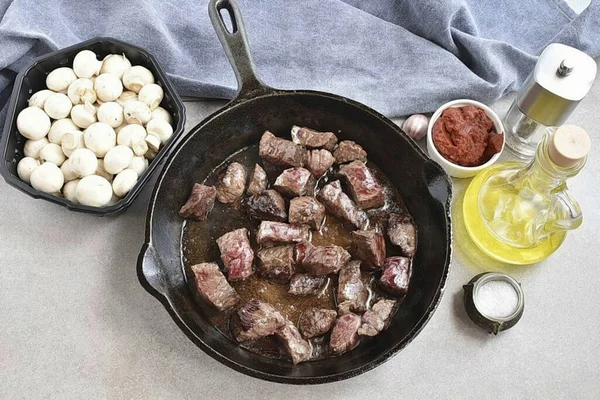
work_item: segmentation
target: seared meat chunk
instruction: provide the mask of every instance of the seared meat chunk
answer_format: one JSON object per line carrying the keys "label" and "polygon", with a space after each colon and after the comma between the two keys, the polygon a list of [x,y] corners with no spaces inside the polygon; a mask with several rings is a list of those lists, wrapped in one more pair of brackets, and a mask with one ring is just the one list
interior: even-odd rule
{"label": "seared meat chunk", "polygon": [[391,294],[401,296],[405,295],[408,290],[411,274],[411,259],[405,257],[398,256],[387,258],[385,262],[383,272],[380,279],[381,287]]}
{"label": "seared meat chunk", "polygon": [[291,278],[288,293],[294,295],[316,295],[322,292],[327,283],[329,278],[322,276],[313,276],[306,274],[294,274]]}
{"label": "seared meat chunk", "polygon": [[356,256],[362,260],[372,269],[381,269],[385,261],[386,255],[386,248],[384,235],[373,231],[359,230],[351,233],[353,248]]}
{"label": "seared meat chunk", "polygon": [[367,160],[367,154],[362,147],[355,142],[349,140],[345,140],[340,142],[333,154],[336,160],[336,164],[342,164],[356,160],[365,161]]}
{"label": "seared meat chunk", "polygon": [[356,205],[343,191],[339,181],[334,181],[324,186],[317,195],[317,197],[324,205],[329,212],[344,222],[348,223],[359,229],[365,229],[368,225],[368,216],[363,210],[359,209]]}
{"label": "seared meat chunk", "polygon": [[268,180],[267,175],[265,171],[259,164],[255,164],[255,166],[250,176],[249,184],[246,192],[250,195],[254,195],[259,193],[266,189],[268,184]]}
{"label": "seared meat chunk", "polygon": [[315,246],[308,242],[304,241],[296,245],[295,252],[296,263],[304,268],[307,273],[318,276],[336,273],[350,260],[351,256],[346,250],[341,247],[336,245],[324,246]]}
{"label": "seared meat chunk", "polygon": [[338,141],[338,139],[334,133],[330,132],[320,132],[305,127],[293,126],[291,130],[291,136],[294,143],[303,145],[309,148],[324,148],[330,151],[334,148]]}
{"label": "seared meat chunk", "polygon": [[261,244],[266,243],[294,243],[309,239],[310,233],[308,227],[277,222],[263,221],[259,226],[258,232],[256,237],[257,243]]}
{"label": "seared meat chunk", "polygon": [[194,284],[200,297],[220,311],[226,310],[234,306],[239,302],[240,298],[234,289],[229,284],[216,263],[200,263],[190,267],[193,277]]}
{"label": "seared meat chunk", "polygon": [[313,193],[316,181],[308,169],[301,168],[292,168],[284,170],[276,179],[273,187],[283,195],[292,197],[297,196],[302,196]]}
{"label": "seared meat chunk", "polygon": [[288,320],[284,326],[277,330],[275,334],[292,360],[293,364],[297,364],[307,359],[311,354],[311,348],[309,344],[302,336],[294,324]]}
{"label": "seared meat chunk", "polygon": [[269,189],[253,195],[244,200],[243,205],[245,211],[250,218],[259,221],[273,221],[282,222],[286,221],[287,217],[285,201],[281,195],[276,191],[272,189]]}
{"label": "seared meat chunk", "polygon": [[289,223],[302,225],[304,224],[308,225],[313,229],[317,230],[322,226],[325,215],[325,207],[317,200],[313,197],[297,197],[290,200],[289,213]]}
{"label": "seared meat chunk", "polygon": [[361,317],[355,314],[349,313],[341,316],[336,321],[331,334],[330,343],[330,349],[333,354],[339,355],[353,348],[357,343],[359,339],[359,336],[357,332],[361,324]]}
{"label": "seared meat chunk", "polygon": [[328,309],[320,309],[312,307],[306,310],[301,314],[299,321],[299,329],[303,336],[308,339],[323,335],[330,331],[337,317],[336,311]]}
{"label": "seared meat chunk", "polygon": [[352,197],[356,204],[363,209],[375,208],[383,206],[385,202],[385,195],[382,187],[365,163],[361,161],[354,161],[349,164],[345,165],[340,168],[339,174],[347,183]]}
{"label": "seared meat chunk", "polygon": [[257,256],[260,261],[259,266],[259,273],[265,277],[276,281],[285,283],[289,281],[294,271],[293,267],[294,245],[283,245],[285,246],[280,246],[258,250]]}
{"label": "seared meat chunk", "polygon": [[217,200],[222,203],[227,204],[233,203],[243,195],[246,183],[247,174],[244,166],[236,162],[232,162],[227,168],[225,172],[221,176],[217,188]]}
{"label": "seared meat chunk", "polygon": [[365,312],[362,318],[362,324],[358,331],[358,334],[364,336],[374,336],[383,330],[388,322],[397,301],[384,299],[374,304],[371,310]]}
{"label": "seared meat chunk", "polygon": [[296,144],[288,140],[277,137],[268,131],[265,131],[261,138],[259,145],[259,156],[265,160],[275,165],[282,166],[286,166],[299,167],[303,166],[306,156],[306,149],[302,146]]}
{"label": "seared meat chunk", "polygon": [[360,261],[351,261],[339,271],[337,297],[338,311],[340,315],[346,314],[352,312],[361,314],[365,312],[369,295],[368,291],[361,278]]}
{"label": "seared meat chunk", "polygon": [[331,153],[327,150],[323,149],[317,150],[312,150],[308,152],[308,154],[305,167],[312,173],[314,177],[318,178],[325,174],[334,163],[335,159]]}
{"label": "seared meat chunk", "polygon": [[240,342],[257,339],[274,334],[281,328],[285,326],[286,320],[281,313],[270,304],[255,299],[254,298],[237,310],[237,316],[238,320],[233,322],[235,338]]}
{"label": "seared meat chunk", "polygon": [[217,192],[215,186],[207,186],[195,183],[192,189],[192,191],[187,201],[181,208],[179,212],[179,215],[184,218],[193,217],[201,221],[205,220],[209,212],[212,210]]}
{"label": "seared meat chunk", "polygon": [[403,254],[407,257],[412,257],[416,254],[417,238],[417,231],[412,219],[409,215],[391,213],[388,220],[388,226],[387,233],[390,240],[394,245],[399,246]]}
{"label": "seared meat chunk", "polygon": [[254,257],[254,253],[250,245],[247,228],[241,228],[227,233],[217,239],[217,244],[221,254],[221,258],[228,271],[228,276],[230,280],[234,280],[245,279],[253,273],[252,266]]}

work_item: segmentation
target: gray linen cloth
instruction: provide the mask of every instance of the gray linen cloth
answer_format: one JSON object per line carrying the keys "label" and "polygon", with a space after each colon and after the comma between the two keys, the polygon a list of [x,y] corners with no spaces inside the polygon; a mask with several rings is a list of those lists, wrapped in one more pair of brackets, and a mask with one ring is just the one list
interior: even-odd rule
{"label": "gray linen cloth", "polygon": [[[358,100],[389,116],[432,111],[446,101],[466,97],[489,103],[520,87],[531,70],[541,50],[550,42],[561,42],[578,48],[593,56],[600,56],[600,0],[595,0],[579,16],[560,0],[239,0],[254,58],[261,78],[270,86],[286,89],[310,89],[331,92]],[[210,98],[232,98],[237,91],[234,76],[208,18],[207,0],[149,1],[139,0],[117,1],[80,0],[74,1],[24,0],[0,1],[0,89],[4,102],[15,74],[36,56],[97,36],[111,36],[141,46],[154,54],[171,77],[181,95]]]}

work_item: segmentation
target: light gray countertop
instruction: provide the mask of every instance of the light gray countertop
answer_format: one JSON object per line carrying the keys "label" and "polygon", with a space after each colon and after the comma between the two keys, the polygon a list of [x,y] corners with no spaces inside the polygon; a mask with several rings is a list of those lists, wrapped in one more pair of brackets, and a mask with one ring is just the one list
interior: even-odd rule
{"label": "light gray countertop", "polygon": [[[281,398],[369,399],[414,398],[437,399],[479,398],[600,399],[600,268],[598,260],[600,253],[600,85],[599,81],[569,120],[589,131],[594,145],[586,168],[569,183],[585,214],[582,228],[569,234],[563,246],[548,260],[534,266],[510,267],[486,258],[467,238],[458,209],[468,180],[455,180],[454,225],[454,256],[443,299],[429,323],[409,346],[380,367],[352,379],[327,385],[298,387],[261,381],[238,373],[207,356],[180,331],[159,302],[141,288],[136,275],[136,260],[144,238],[146,208],[153,183],[148,185],[129,210],[116,218],[100,218],[72,212],[47,202],[35,200],[0,182],[0,399],[71,398],[150,399],[250,399]],[[523,318],[514,328],[495,337],[482,331],[467,318],[463,307],[462,286],[476,274],[487,270],[508,272],[522,283],[526,304]],[[187,103],[189,129],[225,103],[218,101]],[[507,110],[511,96],[491,106],[501,115]]]}

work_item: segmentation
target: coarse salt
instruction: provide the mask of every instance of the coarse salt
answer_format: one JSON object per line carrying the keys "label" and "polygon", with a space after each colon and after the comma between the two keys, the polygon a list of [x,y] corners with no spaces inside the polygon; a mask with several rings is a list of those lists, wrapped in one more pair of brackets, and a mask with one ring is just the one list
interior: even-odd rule
{"label": "coarse salt", "polygon": [[508,317],[514,313],[518,306],[518,295],[516,290],[510,283],[499,280],[492,280],[479,287],[476,294],[475,303],[478,310],[482,313],[489,317],[502,318]]}

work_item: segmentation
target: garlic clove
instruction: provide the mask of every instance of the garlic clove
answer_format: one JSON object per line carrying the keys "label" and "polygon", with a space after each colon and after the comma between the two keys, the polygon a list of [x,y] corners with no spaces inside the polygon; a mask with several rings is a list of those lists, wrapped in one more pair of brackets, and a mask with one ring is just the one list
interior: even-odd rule
{"label": "garlic clove", "polygon": [[413,139],[417,141],[424,137],[426,135],[428,126],[428,119],[425,115],[419,114],[415,114],[407,118],[402,125],[402,129]]}
{"label": "garlic clove", "polygon": [[144,125],[150,121],[152,116],[150,108],[144,103],[136,100],[127,102],[124,107],[124,117],[128,124],[133,124]]}
{"label": "garlic clove", "polygon": [[46,84],[47,88],[55,92],[66,92],[70,84],[78,78],[72,69],[67,67],[60,67],[50,72],[46,78]]}
{"label": "garlic clove", "polygon": [[94,83],[94,89],[99,100],[105,102],[114,101],[121,95],[123,90],[123,86],[120,79],[115,75],[107,73],[103,73],[97,77]]}
{"label": "garlic clove", "polygon": [[155,120],[150,120],[147,125],[146,129],[149,135],[154,135],[160,139],[161,144],[165,144],[169,140],[173,133],[173,129],[171,125],[167,122],[161,119],[157,119]]}
{"label": "garlic clove", "polygon": [[37,159],[30,157],[25,157],[21,159],[17,165],[17,173],[20,179],[26,183],[30,183],[30,179],[31,175],[36,168],[41,164]]}
{"label": "garlic clove", "polygon": [[102,64],[102,62],[98,60],[96,55],[93,51],[87,50],[81,50],[75,57],[73,63],[73,70],[75,74],[80,78],[90,78],[98,74]]}
{"label": "garlic clove", "polygon": [[93,88],[94,84],[91,79],[85,78],[79,78],[70,84],[67,91],[67,94],[73,105],[82,104],[86,102],[92,103],[96,102],[97,98],[96,94]]}
{"label": "garlic clove", "polygon": [[100,74],[109,73],[117,76],[120,80],[123,76],[124,72],[132,66],[131,63],[124,54],[120,55],[116,54],[111,54],[106,56],[102,62],[102,65],[100,70]]}
{"label": "garlic clove", "polygon": [[51,125],[49,116],[41,109],[37,107],[27,107],[20,112],[17,117],[17,129],[21,135],[28,139],[37,140],[44,138],[49,131]]}
{"label": "garlic clove", "polygon": [[162,101],[164,96],[164,92],[161,86],[154,84],[147,84],[140,89],[139,94],[139,100],[147,105],[151,110],[155,110],[159,106]]}
{"label": "garlic clove", "polygon": [[97,117],[99,122],[103,122],[109,125],[114,128],[116,128],[123,124],[124,120],[124,114],[122,106],[115,102],[106,102],[98,107],[97,112]]}
{"label": "garlic clove", "polygon": [[169,123],[170,124],[172,124],[172,118],[170,114],[167,110],[160,106],[158,107],[152,111],[152,118],[150,119],[162,119]]}
{"label": "garlic clove", "polygon": [[67,95],[60,93],[55,93],[47,98],[44,104],[44,110],[49,117],[55,119],[60,119],[68,117],[71,111],[72,107],[71,101]]}
{"label": "garlic clove", "polygon": [[122,78],[124,86],[128,89],[138,94],[142,87],[148,84],[151,84],[155,82],[154,77],[151,71],[146,68],[142,66],[132,66],[125,71]]}
{"label": "garlic clove", "polygon": [[35,159],[39,159],[39,154],[41,150],[45,145],[49,143],[48,139],[44,137],[44,138],[36,140],[26,140],[24,147],[24,154],[26,157],[30,157]]}
{"label": "garlic clove", "polygon": [[55,93],[56,92],[46,89],[37,92],[32,95],[28,101],[28,105],[33,107],[37,107],[43,110],[43,106],[46,99],[51,95]]}

